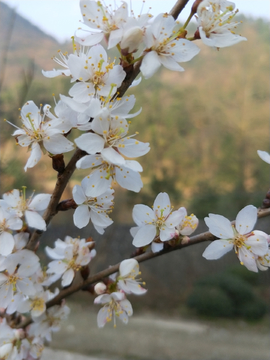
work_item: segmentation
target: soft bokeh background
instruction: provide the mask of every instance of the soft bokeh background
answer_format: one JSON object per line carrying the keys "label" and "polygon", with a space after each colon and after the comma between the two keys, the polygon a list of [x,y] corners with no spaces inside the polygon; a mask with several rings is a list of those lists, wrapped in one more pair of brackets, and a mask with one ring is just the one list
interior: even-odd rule
{"label": "soft bokeh background", "polygon": [[[72,211],[55,218],[41,241],[41,248],[66,235],[87,237],[92,235],[97,245],[98,256],[91,265],[92,273],[128,257],[133,251],[129,229],[132,224],[131,210],[135,203],[151,204],[159,191],[167,191],[175,207],[184,206],[202,219],[210,212],[222,214],[232,219],[242,207],[251,203],[259,207],[269,187],[269,166],[258,158],[256,149],[269,150],[269,18],[266,12],[264,18],[240,17],[243,23],[238,29],[249,41],[218,51],[199,44],[202,52],[189,63],[182,64],[186,72],[177,74],[162,68],[154,77],[129,91],[137,97],[136,110],[142,106],[143,112],[132,121],[131,132],[139,131],[139,140],[150,142],[151,152],[139,160],[144,168],[143,179],[145,185],[140,194],[130,193],[116,186],[115,209],[112,216],[115,223],[107,229],[104,238],[97,235],[90,226],[80,231],[72,226]],[[269,344],[267,340],[269,329],[269,273],[251,274],[239,265],[234,254],[230,254],[218,261],[208,262],[201,257],[206,243],[155,259],[142,265],[142,276],[149,291],[143,298],[130,297],[136,314],[128,327],[119,326],[115,331],[110,327],[104,331],[96,330],[95,319],[98,308],[92,305],[93,296],[85,292],[71,299],[72,312],[70,320],[61,333],[56,334],[52,347],[118,359],[202,359],[263,360],[269,358]],[[48,70],[58,66],[50,59],[58,49],[71,51],[70,42],[62,44],[16,13],[6,4],[14,6],[15,1],[0,2],[0,27],[2,40],[0,44],[0,117],[2,122],[0,135],[1,157],[1,193],[26,185],[30,193],[34,189],[38,192],[52,192],[56,177],[48,157],[44,156],[37,166],[24,173],[23,168],[28,156],[26,149],[16,147],[14,139],[10,136],[14,130],[3,118],[19,126],[19,108],[28,100],[34,100],[36,104],[55,104],[51,93],[67,95],[70,84],[66,78],[43,79],[41,69]],[[71,189],[86,173],[78,170],[64,194],[63,199],[71,197]],[[50,25],[56,22],[57,7],[51,7],[47,0],[47,11],[50,6],[51,19],[44,11],[43,16]],[[257,228],[270,231],[268,218],[258,222]],[[252,3],[255,16],[262,2],[246,1]],[[60,17],[69,9],[70,1],[66,1]],[[166,10],[163,3],[163,12],[173,6],[168,0]],[[199,231],[205,231],[202,220]],[[28,1],[20,1],[19,9]],[[35,25],[40,23],[35,15]],[[62,36],[61,41],[71,35]],[[72,155],[66,154],[66,161]],[[67,16],[66,23],[71,24]]]}

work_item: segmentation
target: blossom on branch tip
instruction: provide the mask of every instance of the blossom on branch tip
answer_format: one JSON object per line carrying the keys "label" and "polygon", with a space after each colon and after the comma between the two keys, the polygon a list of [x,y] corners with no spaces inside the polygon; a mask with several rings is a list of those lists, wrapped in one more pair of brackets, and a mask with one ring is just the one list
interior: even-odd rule
{"label": "blossom on branch tip", "polygon": [[242,265],[246,266],[249,271],[258,272],[259,267],[257,263],[258,258],[263,258],[268,252],[268,235],[263,232],[255,230],[252,230],[257,220],[257,208],[251,205],[248,205],[239,212],[236,218],[235,225],[232,225],[228,219],[220,215],[212,214],[205,218],[205,222],[208,227],[210,232],[219,239],[212,242],[204,251],[203,255],[206,259],[211,260],[219,259],[221,257],[231,250],[234,249]]}
{"label": "blossom on branch tip", "polygon": [[200,49],[190,41],[182,38],[177,38],[180,26],[171,15],[165,14],[159,14],[154,20],[152,24],[146,29],[144,39],[146,46],[140,69],[145,78],[150,78],[158,69],[162,65],[171,70],[176,71],[185,71],[179,64],[179,62],[186,62],[190,60],[199,53]]}
{"label": "blossom on branch tip", "polygon": [[246,41],[247,39],[239,35],[235,34],[235,29],[240,22],[232,21],[238,10],[234,11],[235,5],[234,3],[229,1],[223,0],[203,0],[199,5],[197,9],[197,14],[198,28],[200,37],[205,45],[218,48],[221,48],[234,45],[242,41]]}

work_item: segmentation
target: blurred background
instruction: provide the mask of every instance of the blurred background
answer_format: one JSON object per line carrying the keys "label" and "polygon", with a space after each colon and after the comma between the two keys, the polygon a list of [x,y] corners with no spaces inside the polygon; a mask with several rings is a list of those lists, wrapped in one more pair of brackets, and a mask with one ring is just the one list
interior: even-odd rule
{"label": "blurred background", "polygon": [[[144,186],[139,195],[116,187],[115,206],[112,216],[114,223],[101,238],[90,226],[80,231],[72,225],[72,210],[56,217],[42,238],[40,249],[42,261],[47,262],[41,250],[47,245],[51,245],[58,237],[62,239],[67,235],[82,238],[92,236],[96,243],[98,255],[91,264],[92,273],[130,256],[134,250],[129,229],[133,224],[131,215],[134,204],[143,203],[151,206],[159,191],[167,191],[175,208],[184,206],[202,220],[209,212],[218,213],[233,219],[241,208],[248,204],[260,206],[269,187],[269,166],[257,157],[257,149],[269,151],[269,18],[238,17],[243,22],[238,31],[249,41],[217,51],[197,42],[202,52],[190,62],[182,64],[186,72],[177,73],[162,69],[152,78],[129,91],[137,97],[136,111],[142,106],[143,112],[132,120],[131,133],[139,132],[138,140],[150,142],[151,151],[139,160],[144,170],[142,174]],[[240,265],[234,254],[229,254],[218,261],[206,261],[201,255],[207,244],[200,244],[141,264],[142,274],[149,292],[143,297],[131,297],[135,315],[127,328],[120,324],[115,331],[109,325],[102,332],[96,328],[95,317],[99,307],[92,306],[93,296],[85,291],[67,301],[74,311],[62,332],[56,334],[51,346],[112,359],[136,359],[243,360],[267,360],[270,353],[269,334],[270,272],[253,274]],[[31,191],[52,193],[57,175],[51,168],[51,160],[45,155],[35,168],[24,172],[23,168],[29,155],[26,149],[16,147],[15,139],[10,136],[14,130],[3,118],[20,127],[19,109],[29,99],[38,104],[54,104],[52,93],[67,95],[71,84],[67,78],[46,79],[42,76],[41,69],[48,70],[58,67],[51,59],[59,50],[72,51],[70,42],[60,43],[10,7],[14,1],[0,2],[0,29],[2,38],[0,45],[0,107],[1,193],[26,185],[30,195]],[[70,198],[72,189],[88,172],[77,170],[62,198]],[[270,220],[266,218],[258,222],[256,228],[270,232]],[[198,232],[207,230],[201,221]],[[66,163],[72,154],[65,154]],[[190,28],[195,31],[197,25],[193,24]],[[70,137],[78,137],[77,132]]]}

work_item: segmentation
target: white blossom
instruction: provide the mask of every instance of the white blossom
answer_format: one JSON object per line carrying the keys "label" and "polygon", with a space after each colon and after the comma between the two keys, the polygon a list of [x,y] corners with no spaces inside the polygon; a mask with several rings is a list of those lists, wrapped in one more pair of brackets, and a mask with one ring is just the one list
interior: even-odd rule
{"label": "white blossom", "polygon": [[209,227],[209,230],[212,234],[220,239],[212,242],[204,251],[203,255],[206,259],[211,260],[218,259],[231,250],[234,249],[239,259],[241,264],[246,266],[251,271],[258,272],[258,267],[256,261],[258,257],[264,257],[268,251],[268,247],[267,234],[259,231],[252,231],[253,228],[257,220],[257,210],[253,205],[248,205],[239,212],[236,218],[235,225],[231,225],[230,221],[221,215],[211,214],[205,218],[206,225]]}
{"label": "white blossom", "polygon": [[12,214],[7,211],[2,207],[0,205],[0,255],[1,255],[5,256],[10,254],[13,250],[15,243],[15,241],[13,235],[9,232],[12,232],[9,230],[19,230],[21,229],[23,225],[22,220],[18,218],[15,214]]}
{"label": "white blossom", "polygon": [[47,246],[45,249],[48,256],[55,260],[49,263],[47,273],[52,274],[58,275],[59,279],[62,275],[62,286],[66,286],[70,285],[74,278],[76,272],[80,270],[82,266],[87,265],[96,254],[96,250],[88,250],[93,244],[93,242],[86,242],[85,239],[71,238],[70,236],[66,236],[65,241],[59,240],[61,239],[56,240],[54,249]]}
{"label": "white blossom", "polygon": [[114,62],[109,63],[106,51],[101,45],[95,45],[83,56],[79,57],[73,54],[69,55],[68,64],[73,78],[79,80],[69,91],[69,95],[73,97],[74,100],[80,103],[84,103],[96,95],[107,97],[115,94],[117,89],[122,83],[126,75],[126,74],[121,65],[115,65]]}
{"label": "white blossom", "polygon": [[7,211],[12,213],[19,217],[23,217],[24,215],[26,221],[29,226],[41,230],[46,230],[46,224],[40,213],[42,213],[47,207],[51,198],[51,194],[40,194],[33,196],[33,193],[30,198],[26,199],[25,188],[24,186],[22,193],[17,188],[3,195],[3,198],[7,205]]}
{"label": "white blossom", "polygon": [[159,14],[154,20],[152,24],[146,29],[144,39],[146,46],[146,48],[140,69],[145,78],[150,78],[158,69],[162,65],[171,70],[176,71],[185,71],[178,63],[181,62],[186,62],[190,60],[199,53],[200,49],[190,41],[182,38],[177,37],[180,26],[171,15],[165,14]]}
{"label": "white blossom", "polygon": [[232,21],[238,10],[234,11],[235,5],[234,3],[229,1],[223,0],[203,0],[199,5],[197,9],[198,18],[197,18],[200,37],[204,43],[208,46],[219,48],[231,46],[247,39],[239,35],[235,34],[235,29],[240,22]]}
{"label": "white blossom", "polygon": [[42,154],[42,150],[46,150],[53,155],[71,151],[73,148],[73,143],[68,140],[63,136],[67,131],[67,127],[63,119],[54,118],[53,120],[45,120],[50,108],[49,104],[43,107],[43,116],[40,110],[33,101],[29,101],[21,108],[21,119],[23,124],[22,129],[18,128],[13,134],[16,138],[19,145],[23,147],[27,147],[31,150],[31,154],[24,168],[25,172],[29,168],[34,167],[40,159]]}
{"label": "white blossom", "polygon": [[[173,211],[171,205],[169,197],[167,193],[159,193],[154,202],[153,209],[145,205],[140,204],[134,206],[132,215],[134,221],[138,226],[131,228],[131,234],[133,237],[133,245],[137,247],[143,247],[151,244],[156,237],[159,237],[160,241],[163,242],[167,241],[171,239],[175,236],[175,227],[178,226],[181,220],[181,214],[177,211]],[[161,243],[161,245],[158,249],[154,248],[153,251],[161,251],[163,247]]]}
{"label": "white blossom", "polygon": [[123,260],[120,264],[119,269],[119,273],[116,275],[117,285],[120,290],[128,294],[132,293],[137,295],[141,295],[146,293],[148,291],[142,287],[136,278],[140,274],[138,261],[134,259],[126,259],[128,260]]}
{"label": "white blossom", "polygon": [[75,185],[73,189],[73,196],[74,200],[78,206],[75,211],[73,217],[74,223],[78,228],[82,228],[86,226],[89,222],[91,220],[95,228],[100,234],[104,234],[104,229],[113,223],[108,214],[112,211],[113,205],[113,198],[114,191],[111,189],[109,189],[104,193],[99,196],[93,197],[89,197],[85,195],[87,184],[87,179],[83,179],[81,185]]}
{"label": "white blossom", "polygon": [[113,320],[114,324],[114,327],[116,327],[116,317],[120,319],[123,323],[128,324],[128,317],[133,315],[133,310],[130,302],[125,298],[125,294],[122,292],[114,292],[110,294],[102,294],[95,298],[94,304],[104,304],[104,306],[99,310],[97,318],[97,324],[99,328],[104,327],[106,323]]}

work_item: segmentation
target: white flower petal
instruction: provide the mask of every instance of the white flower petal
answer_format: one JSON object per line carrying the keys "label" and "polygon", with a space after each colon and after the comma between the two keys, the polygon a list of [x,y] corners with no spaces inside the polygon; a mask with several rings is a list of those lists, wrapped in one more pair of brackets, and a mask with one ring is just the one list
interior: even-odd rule
{"label": "white flower petal", "polygon": [[241,234],[243,235],[249,233],[254,227],[257,220],[257,208],[252,205],[247,205],[249,206],[244,207],[237,215],[235,223],[236,230]]}
{"label": "white flower petal", "polygon": [[202,255],[202,256],[208,260],[214,260],[218,259],[233,249],[233,243],[227,240],[215,240],[207,247]]}

